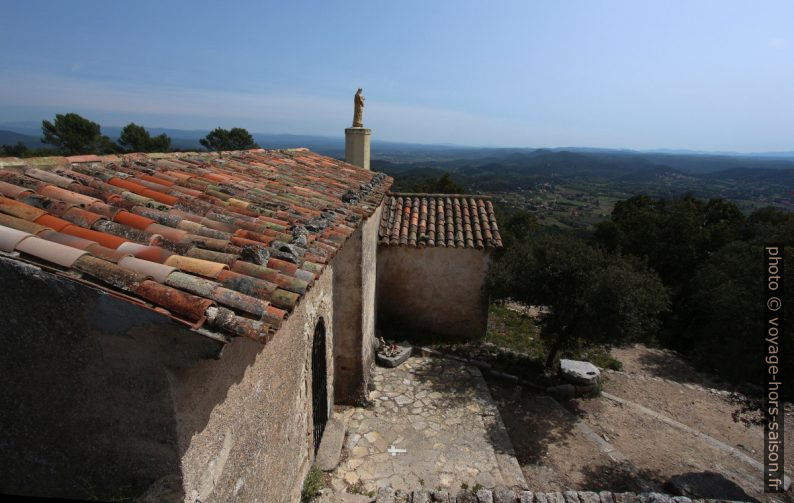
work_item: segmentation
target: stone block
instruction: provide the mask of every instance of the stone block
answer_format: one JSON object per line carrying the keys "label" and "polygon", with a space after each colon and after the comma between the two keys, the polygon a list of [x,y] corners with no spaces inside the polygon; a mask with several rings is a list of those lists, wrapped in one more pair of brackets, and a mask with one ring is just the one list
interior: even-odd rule
{"label": "stone block", "polygon": [[615,503],[636,503],[637,499],[636,494],[632,492],[627,492],[623,493],[613,493]]}
{"label": "stone block", "polygon": [[376,503],[395,503],[395,494],[394,490],[390,487],[383,487],[378,490],[376,498]]}
{"label": "stone block", "polygon": [[600,371],[592,363],[588,362],[564,359],[560,359],[560,372],[563,378],[571,382],[579,384],[593,384],[597,383],[600,377]]}
{"label": "stone block", "polygon": [[477,499],[479,503],[494,503],[493,494],[490,490],[486,489],[481,489],[476,492]]}
{"label": "stone block", "polygon": [[335,469],[339,462],[341,450],[345,435],[345,427],[343,422],[336,417],[332,417],[327,423],[320,444],[315,460],[315,464],[319,469],[327,472]]}
{"label": "stone block", "polygon": [[600,498],[598,494],[594,492],[586,491],[581,491],[577,493],[581,502],[582,503],[600,503]]}
{"label": "stone block", "polygon": [[657,493],[648,493],[649,502],[654,503],[672,503],[671,497],[665,494]]}
{"label": "stone block", "polygon": [[450,503],[450,497],[448,492],[444,490],[435,490],[430,492],[431,500],[435,503]]}
{"label": "stone block", "polygon": [[566,503],[580,503],[578,495],[576,491],[564,491],[563,494]]}
{"label": "stone block", "polygon": [[608,491],[600,491],[599,494],[600,503],[615,503],[613,499],[612,493]]}
{"label": "stone block", "polygon": [[494,499],[494,503],[516,503],[517,500],[515,492],[512,489],[501,487],[497,488],[493,491]]}
{"label": "stone block", "polygon": [[520,503],[534,503],[534,501],[533,492],[529,491],[521,491],[519,495],[519,499]]}

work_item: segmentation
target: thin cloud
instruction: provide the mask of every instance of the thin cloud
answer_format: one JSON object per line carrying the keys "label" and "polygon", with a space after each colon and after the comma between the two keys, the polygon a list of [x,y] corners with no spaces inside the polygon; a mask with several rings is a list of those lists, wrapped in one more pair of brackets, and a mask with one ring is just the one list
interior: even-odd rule
{"label": "thin cloud", "polygon": [[[41,109],[78,110],[122,117],[126,114],[136,118],[147,115],[173,118],[172,127],[207,128],[235,124],[261,131],[321,134],[340,136],[352,117],[352,99],[332,99],[303,95],[275,95],[155,86],[140,86],[117,82],[101,82],[51,75],[0,75],[0,85],[6,90],[0,98],[0,106],[27,106]],[[396,141],[482,143],[484,137],[492,137],[502,131],[512,131],[512,135],[506,135],[504,145],[524,143],[537,132],[522,125],[501,119],[480,116],[459,111],[398,105],[369,100],[364,114],[368,124],[378,124],[378,136]]]}

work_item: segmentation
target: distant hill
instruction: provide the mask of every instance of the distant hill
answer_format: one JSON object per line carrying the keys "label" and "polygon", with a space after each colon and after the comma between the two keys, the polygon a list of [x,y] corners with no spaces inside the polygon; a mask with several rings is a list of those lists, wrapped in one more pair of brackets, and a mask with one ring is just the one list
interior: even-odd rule
{"label": "distant hill", "polygon": [[443,173],[450,173],[454,181],[471,192],[502,193],[513,193],[540,188],[547,185],[573,187],[586,193],[609,193],[622,197],[638,193],[662,196],[680,195],[690,191],[698,197],[724,197],[736,200],[746,200],[752,203],[791,201],[790,192],[794,184],[794,159],[731,156],[666,154],[617,151],[569,151],[553,149],[521,150],[506,150],[499,151],[490,150],[479,158],[464,158],[451,161],[392,162],[376,159],[372,160],[372,168],[395,177],[394,191],[411,191],[412,187],[421,186],[431,179],[437,180]]}
{"label": "distant hill", "polygon": [[27,135],[12,131],[0,130],[0,145],[16,145],[17,143],[21,143],[28,147],[35,148],[42,147],[43,145],[40,141],[40,137]]}
{"label": "distant hill", "polygon": [[790,188],[794,188],[794,169],[745,168],[733,168],[705,174],[700,177],[709,181],[710,179],[728,181],[734,181],[738,183],[757,182],[774,184]]}
{"label": "distant hill", "polygon": [[[374,139],[372,143],[372,159],[391,162],[390,168],[400,170],[400,166],[423,167],[445,170],[461,169],[465,167],[479,167],[483,174],[493,172],[481,167],[488,164],[499,165],[528,174],[552,176],[571,176],[576,173],[590,176],[597,173],[606,176],[627,175],[626,170],[663,166],[689,174],[702,174],[732,169],[794,169],[794,151],[745,154],[733,152],[713,152],[661,149],[645,151],[584,147],[520,148],[475,147],[445,144],[423,144],[387,141]],[[316,152],[340,158],[344,157],[344,137],[340,136],[258,133],[251,134],[262,148],[285,148],[306,147]],[[19,141],[30,147],[40,147],[41,122],[35,121],[0,122],[0,144],[15,144]],[[203,149],[198,141],[210,131],[201,129],[189,130],[155,127],[146,127],[153,136],[164,133],[172,138],[172,146],[177,149]],[[102,132],[115,140],[120,136],[122,126],[102,126]]]}

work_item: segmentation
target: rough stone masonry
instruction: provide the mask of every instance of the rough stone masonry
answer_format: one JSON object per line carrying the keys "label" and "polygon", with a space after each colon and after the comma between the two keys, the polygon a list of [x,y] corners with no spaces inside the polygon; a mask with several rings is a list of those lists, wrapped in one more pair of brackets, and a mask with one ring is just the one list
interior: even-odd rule
{"label": "rough stone masonry", "polygon": [[430,503],[434,502],[445,503],[710,503],[722,502],[726,500],[698,499],[692,499],[682,496],[672,496],[660,493],[615,493],[607,491],[596,492],[582,491],[548,492],[518,491],[506,488],[469,490],[462,490],[453,495],[444,490],[417,490],[409,492],[387,488],[383,488],[378,491],[375,503]]}

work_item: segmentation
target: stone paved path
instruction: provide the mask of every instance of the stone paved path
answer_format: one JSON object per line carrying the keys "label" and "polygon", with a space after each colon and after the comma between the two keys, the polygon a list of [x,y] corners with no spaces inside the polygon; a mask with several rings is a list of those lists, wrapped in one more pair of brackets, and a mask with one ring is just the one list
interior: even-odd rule
{"label": "stone paved path", "polygon": [[[479,369],[451,360],[413,357],[401,366],[393,369],[376,367],[372,377],[375,387],[369,397],[373,404],[367,408],[350,408],[341,413],[347,424],[346,457],[331,474],[333,488],[337,491],[375,491],[382,487],[407,490],[444,488],[455,492],[465,485],[471,488],[478,484],[486,489],[498,486],[522,487],[526,485],[504,426]],[[406,451],[389,453],[391,447]]]}

